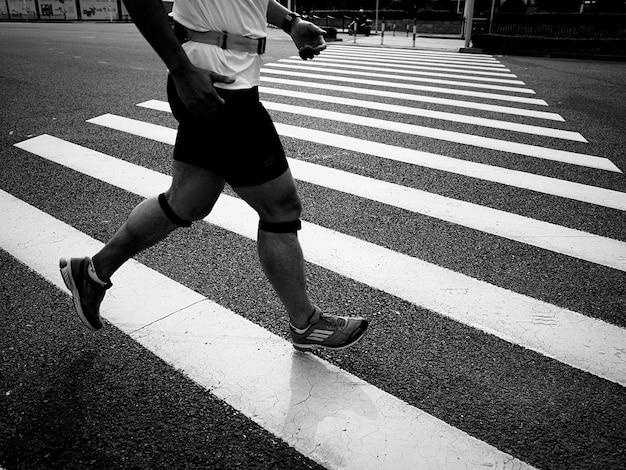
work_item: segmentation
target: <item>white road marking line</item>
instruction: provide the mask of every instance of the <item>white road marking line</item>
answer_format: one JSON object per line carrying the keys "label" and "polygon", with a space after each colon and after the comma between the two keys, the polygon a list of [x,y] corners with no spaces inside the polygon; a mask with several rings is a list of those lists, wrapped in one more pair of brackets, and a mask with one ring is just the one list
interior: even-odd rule
{"label": "white road marking line", "polygon": [[336,91],[361,95],[377,96],[407,101],[421,102],[454,107],[470,109],[474,109],[502,114],[516,115],[541,119],[564,122],[566,120],[556,113],[497,105],[461,100],[457,100],[407,93],[402,93],[390,91],[367,88],[361,88],[315,82],[310,82],[265,76],[261,76],[261,82],[294,86],[300,88],[304,87],[318,89]]}
{"label": "white road marking line", "polygon": [[387,159],[439,170],[538,192],[593,204],[626,212],[626,193],[524,172],[467,161],[430,153],[383,144],[376,142],[293,126],[281,123],[275,123],[277,130],[281,136],[303,140]]}
{"label": "white road marking line", "polygon": [[[102,305],[103,316],[139,343],[246,416],[320,464],[339,469],[410,469],[419,466],[454,468],[483,467],[519,469],[533,469],[526,464],[367,383],[355,376],[312,355],[296,353],[290,343],[138,262],[130,262],[117,273],[115,285],[109,292]],[[99,242],[5,192],[0,190],[0,213],[5,229],[0,234],[1,247],[54,285],[65,291],[57,268],[58,258],[73,253],[92,253],[103,245]],[[143,327],[137,328],[134,320],[146,312],[162,311],[162,319],[154,323],[145,318]],[[168,314],[163,311],[163,300],[170,303]]]}
{"label": "white road marking line", "polygon": [[424,60],[428,60],[446,63],[462,63],[470,65],[481,65],[487,68],[504,68],[506,67],[492,56],[485,55],[481,56],[458,53],[428,51],[424,50],[415,51],[411,51],[404,49],[395,49],[387,48],[383,49],[370,47],[364,48],[356,48],[352,46],[343,46],[336,44],[331,44],[323,54],[342,54],[359,57],[382,57],[393,58],[397,60],[406,59],[415,62]]}
{"label": "white road marking line", "polygon": [[[335,63],[364,64],[384,65],[389,70],[401,69],[406,70],[421,70],[435,72],[462,73],[466,74],[507,78],[517,78],[517,76],[511,72],[495,71],[479,71],[466,69],[461,65],[457,66],[460,68],[452,68],[441,67],[437,65],[409,65],[405,63],[398,63],[398,61],[392,58],[384,59],[386,58],[379,59],[373,58],[361,59],[358,57],[348,56],[337,58],[334,56],[329,57],[325,51],[323,54],[315,58],[315,62],[319,61]],[[297,56],[291,56],[290,59],[297,60],[302,60]]]}
{"label": "white road marking line", "polygon": [[496,62],[494,55],[482,53],[470,55],[466,53],[448,51],[444,50],[427,50],[417,49],[397,48],[369,45],[366,47],[355,47],[351,44],[344,42],[333,42],[328,44],[331,49],[332,48],[350,50],[366,53],[370,50],[386,54],[424,55],[430,55],[444,58],[457,57],[469,60],[486,61]]}
{"label": "white road marking line", "polygon": [[[465,75],[463,70],[456,73],[445,73],[429,71],[403,69],[399,70],[392,70],[397,73],[399,78],[403,78],[402,74],[426,76],[445,78],[450,78],[462,80],[478,81],[488,83],[497,83],[509,85],[526,85],[523,81],[515,79],[500,78],[480,76]],[[386,72],[391,71],[389,66],[381,67],[377,67],[369,65],[363,65],[363,62],[349,63],[351,61],[327,59],[321,57],[315,59],[315,66],[323,65],[325,67],[338,67],[352,69],[357,69],[361,71]],[[279,59],[280,63],[296,64],[301,65],[303,61],[299,58],[295,59]]]}
{"label": "white road marking line", "polygon": [[483,206],[385,182],[306,162],[291,159],[289,163],[295,178],[304,181],[369,199],[448,222],[576,258],[621,271],[626,271],[626,243],[621,241],[581,231]]}
{"label": "white road marking line", "polygon": [[296,106],[280,103],[263,101],[263,105],[269,110],[282,112],[370,127],[457,143],[547,160],[614,172],[621,173],[620,169],[607,158],[579,153],[485,137],[409,124],[323,110],[315,108]]}
{"label": "white road marking line", "polygon": [[283,97],[291,97],[306,100],[318,101],[335,104],[341,104],[346,106],[363,108],[429,118],[493,128],[529,134],[582,142],[588,142],[580,133],[540,126],[523,124],[500,120],[484,118],[453,113],[436,111],[426,109],[388,104],[379,102],[368,101],[361,99],[350,99],[330,95],[314,94],[277,88],[259,87],[261,93],[277,95]]}
{"label": "white road marking line", "polygon": [[329,75],[291,71],[262,67],[261,73],[274,75],[285,76],[292,78],[297,77],[330,81],[354,84],[377,86],[385,88],[392,88],[445,94],[511,102],[542,106],[548,106],[547,102],[541,99],[515,96],[503,94],[491,93],[468,90],[462,90],[453,88],[437,87],[377,80],[362,79],[353,77],[344,77],[333,75]]}
{"label": "white road marking line", "polygon": [[[626,193],[564,180],[498,167],[390,145],[326,132],[303,128],[281,123],[275,123],[276,129],[281,136],[303,140],[396,161],[425,167],[510,186],[588,203],[626,212]],[[151,100],[138,105],[161,111],[171,112],[168,102]],[[157,129],[152,132],[156,141],[163,132]],[[128,123],[132,126],[145,127],[137,120],[137,124]],[[127,118],[120,118],[123,122]]]}
{"label": "white road marking line", "polygon": [[483,89],[515,93],[536,94],[533,90],[526,88],[498,85],[486,83],[477,83],[464,81],[452,80],[438,79],[430,77],[417,77],[395,74],[364,72],[357,70],[345,70],[332,66],[325,66],[325,64],[308,63],[298,64],[297,65],[280,62],[265,64],[265,68],[271,67],[285,69],[293,69],[301,71],[327,73],[334,75],[338,74],[355,76],[360,77],[388,79],[396,80],[396,83],[403,82],[419,82],[443,85],[449,85],[455,87],[459,87]]}
{"label": "white road marking line", "polygon": [[[605,379],[626,386],[626,357],[622,353],[626,338],[626,330],[563,308],[511,291],[353,237],[303,221],[303,228],[299,236],[306,260],[342,275],[452,319]],[[37,155],[144,197],[150,197],[157,193],[156,188],[161,187],[163,176],[150,170],[50,136],[44,135],[20,143],[16,146]],[[256,239],[258,216],[244,201],[223,194],[206,221],[251,239]],[[89,121],[103,125],[113,117],[106,115]]]}
{"label": "white road marking line", "polygon": [[326,57],[349,58],[357,58],[361,60],[378,59],[393,60],[398,63],[404,64],[425,65],[435,66],[447,68],[460,67],[471,70],[510,72],[511,71],[502,64],[496,61],[480,61],[449,57],[437,57],[422,55],[409,56],[405,55],[377,53],[373,51],[356,54],[333,48],[330,48],[323,52]]}

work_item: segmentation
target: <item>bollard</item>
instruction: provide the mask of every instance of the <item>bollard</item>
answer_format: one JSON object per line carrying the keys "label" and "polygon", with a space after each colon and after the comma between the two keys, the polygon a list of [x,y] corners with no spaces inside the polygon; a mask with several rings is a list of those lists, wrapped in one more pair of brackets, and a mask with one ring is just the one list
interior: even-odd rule
{"label": "bollard", "polygon": [[415,47],[416,39],[416,25],[414,25],[413,28],[413,47]]}
{"label": "bollard", "polygon": [[383,21],[382,25],[381,34],[381,43],[379,44],[383,45],[384,39],[385,28],[385,24]]}

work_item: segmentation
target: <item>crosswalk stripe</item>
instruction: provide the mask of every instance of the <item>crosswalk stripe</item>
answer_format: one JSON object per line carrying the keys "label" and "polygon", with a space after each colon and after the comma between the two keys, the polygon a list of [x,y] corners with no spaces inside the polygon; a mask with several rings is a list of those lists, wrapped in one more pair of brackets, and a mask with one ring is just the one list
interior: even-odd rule
{"label": "crosswalk stripe", "polygon": [[481,61],[451,57],[441,58],[431,56],[419,55],[414,56],[382,53],[371,51],[354,53],[356,52],[341,50],[334,48],[328,48],[323,54],[328,57],[347,58],[358,58],[362,60],[383,59],[387,60],[392,59],[398,63],[403,64],[412,64],[434,66],[446,68],[462,67],[469,70],[487,71],[510,72],[508,68],[495,60],[489,61]]}
{"label": "crosswalk stripe", "polygon": [[[456,68],[449,68],[436,66],[422,65],[411,65],[404,63],[399,63],[392,58],[386,59],[377,59],[369,58],[361,60],[359,57],[349,56],[338,58],[329,57],[325,53],[315,58],[316,61],[345,64],[365,64],[384,65],[389,70],[419,70],[435,72],[462,73],[468,75],[473,75],[490,77],[513,78],[517,78],[517,76],[511,72],[497,71],[491,71],[469,70],[460,65]],[[297,60],[302,60],[297,56],[291,56],[290,59]]]}
{"label": "crosswalk stripe", "polygon": [[[219,398],[320,464],[337,469],[377,469],[400,470],[418,467],[467,468],[467,464],[480,467],[529,470],[533,467],[408,404],[349,373],[313,355],[294,352],[290,343],[138,262],[130,261],[116,273],[116,283],[102,303],[103,316],[129,336]],[[102,247],[101,243],[5,192],[0,190],[0,215],[7,230],[0,231],[1,247],[54,285],[64,290],[57,268],[58,257],[74,253],[91,253]],[[141,318],[143,324],[131,321],[146,312],[159,312],[159,317]],[[166,309],[163,300],[171,302]]]}
{"label": "crosswalk stripe", "polygon": [[467,70],[482,71],[488,71],[510,73],[511,71],[503,65],[495,61],[486,61],[464,60],[457,58],[439,58],[423,56],[398,56],[380,53],[364,53],[356,54],[344,51],[337,51],[332,48],[324,52],[324,56],[329,57],[347,59],[352,59],[357,58],[360,60],[372,61],[377,59],[382,60],[392,60],[399,64],[410,64],[423,66],[438,67],[446,69],[457,68],[461,67]]}
{"label": "crosswalk stripe", "polygon": [[282,76],[297,77],[330,81],[383,87],[384,88],[393,88],[428,92],[487,99],[527,104],[532,105],[545,106],[549,105],[545,101],[540,99],[509,95],[505,94],[491,93],[451,88],[429,86],[378,80],[373,80],[351,77],[303,72],[283,70],[267,67],[263,67],[260,71],[264,74],[270,74]]}
{"label": "crosswalk stripe", "polygon": [[436,50],[420,49],[394,48],[372,45],[365,47],[354,47],[353,45],[342,42],[334,42],[329,44],[329,49],[342,49],[348,51],[353,51],[358,54],[376,52],[389,55],[428,56],[445,60],[450,60],[454,58],[465,60],[483,62],[492,62],[499,63],[493,55],[482,53],[469,54],[460,52],[455,52],[447,50]]}
{"label": "crosswalk stripe", "polygon": [[300,180],[362,197],[480,231],[576,258],[621,271],[626,271],[626,243],[616,240],[486,207],[475,204],[385,182],[297,160],[290,159],[289,163],[295,177]]}
{"label": "crosswalk stripe", "polygon": [[626,212],[626,193],[564,180],[473,162],[415,150],[403,148],[331,133],[298,127],[282,123],[276,122],[276,128],[281,136],[299,139],[387,159],[425,167],[529,190],[593,204]]}
{"label": "crosswalk stripe", "polygon": [[[342,275],[452,319],[605,379],[626,386],[626,358],[621,352],[626,341],[626,330],[607,323],[470,277],[347,235],[303,221],[303,229],[299,236],[306,260]],[[147,197],[153,196],[163,184],[164,175],[59,139],[44,135],[16,144],[17,147],[131,192]],[[204,220],[251,239],[256,238],[257,214],[241,200],[222,194],[212,213]],[[105,125],[106,118],[89,121]]]}
{"label": "crosswalk stripe", "polygon": [[517,132],[583,142],[588,142],[580,133],[540,126],[523,124],[500,120],[483,118],[461,114],[442,112],[413,107],[388,104],[360,99],[351,99],[328,95],[315,94],[276,88],[260,87],[259,91],[266,94],[323,102],[361,108],[372,109],[428,118],[475,125]]}
{"label": "crosswalk stripe", "polygon": [[335,91],[363,95],[375,96],[396,99],[404,101],[408,101],[421,102],[470,109],[480,110],[502,114],[515,115],[555,121],[565,121],[563,117],[556,113],[498,105],[469,101],[449,99],[408,93],[402,93],[384,90],[380,90],[368,88],[361,88],[315,82],[308,82],[265,76],[261,76],[261,81],[267,83],[310,88]]}
{"label": "crosswalk stripe", "polygon": [[[465,75],[463,70],[455,73],[446,73],[403,69],[401,70],[393,70],[399,74],[418,75],[446,78],[451,78],[464,80],[477,81],[488,83],[498,83],[512,85],[526,85],[523,81],[517,79],[499,78],[481,76]],[[357,69],[362,71],[385,72],[390,72],[390,67],[374,67],[362,64],[364,62],[358,62],[352,65],[349,61],[328,59],[321,57],[315,60],[316,65],[324,64],[325,67],[338,67],[350,69]],[[301,65],[301,59],[297,58],[291,59],[281,59],[278,63],[296,64]],[[398,75],[398,78],[402,78],[402,75]]]}
{"label": "crosswalk stripe", "polygon": [[495,70],[500,69],[508,70],[505,66],[491,56],[485,56],[481,57],[450,53],[444,54],[429,54],[425,51],[414,52],[405,50],[392,49],[360,48],[355,48],[351,46],[345,47],[333,45],[324,52],[324,54],[335,55],[343,54],[352,57],[357,56],[361,58],[380,57],[394,58],[398,62],[409,60],[413,62],[427,62],[447,64],[463,64],[468,67],[479,68]]}
{"label": "crosswalk stripe", "polygon": [[[457,159],[439,155],[326,132],[303,128],[277,122],[274,125],[281,136],[303,140],[387,159],[434,169],[547,194],[584,202],[622,211],[626,211],[626,193],[564,180]],[[121,129],[131,129],[138,135],[157,140],[166,134],[158,126],[118,117]],[[160,111],[171,112],[168,102],[156,100],[151,100],[138,105]],[[111,117],[108,125],[112,125],[113,120]]]}
{"label": "crosswalk stripe", "polygon": [[537,158],[597,169],[620,173],[620,169],[607,158],[567,151],[510,141],[490,138],[457,132],[444,130],[361,116],[281,103],[263,101],[264,106],[270,110],[336,121],[398,132],[468,145]]}
{"label": "crosswalk stripe", "polygon": [[344,70],[333,65],[331,66],[324,64],[311,63],[293,64],[281,62],[266,63],[264,68],[276,68],[293,69],[302,71],[326,73],[346,75],[351,75],[361,77],[366,77],[388,79],[392,79],[401,82],[419,82],[460,87],[502,91],[514,93],[535,94],[533,90],[527,88],[490,84],[492,83],[477,83],[465,81],[418,77],[396,74],[365,72],[358,70]]}

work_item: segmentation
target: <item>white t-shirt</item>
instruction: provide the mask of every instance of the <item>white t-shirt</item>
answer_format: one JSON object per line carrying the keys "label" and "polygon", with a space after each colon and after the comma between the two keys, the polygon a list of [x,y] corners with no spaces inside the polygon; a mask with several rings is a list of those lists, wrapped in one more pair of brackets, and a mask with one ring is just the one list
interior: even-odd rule
{"label": "white t-shirt", "polygon": [[[175,0],[173,8],[173,15],[175,20],[184,26],[195,31],[216,31],[232,33],[256,39],[266,37],[268,0]],[[235,82],[231,84],[215,83],[216,87],[228,89],[245,89],[259,85],[260,69],[263,63],[260,55],[256,54],[225,49],[215,46],[197,42],[188,41],[183,46],[192,63],[197,66],[210,71],[230,77],[235,78]]]}

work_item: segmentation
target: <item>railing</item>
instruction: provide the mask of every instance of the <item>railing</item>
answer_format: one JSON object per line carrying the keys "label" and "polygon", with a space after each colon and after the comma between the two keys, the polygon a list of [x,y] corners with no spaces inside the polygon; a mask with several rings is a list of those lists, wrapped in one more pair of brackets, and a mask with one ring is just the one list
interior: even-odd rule
{"label": "railing", "polygon": [[491,23],[489,19],[477,18],[473,20],[472,34],[494,34],[514,36],[568,39],[615,39],[626,38],[626,15],[585,15],[577,14],[575,15],[497,15]]}

